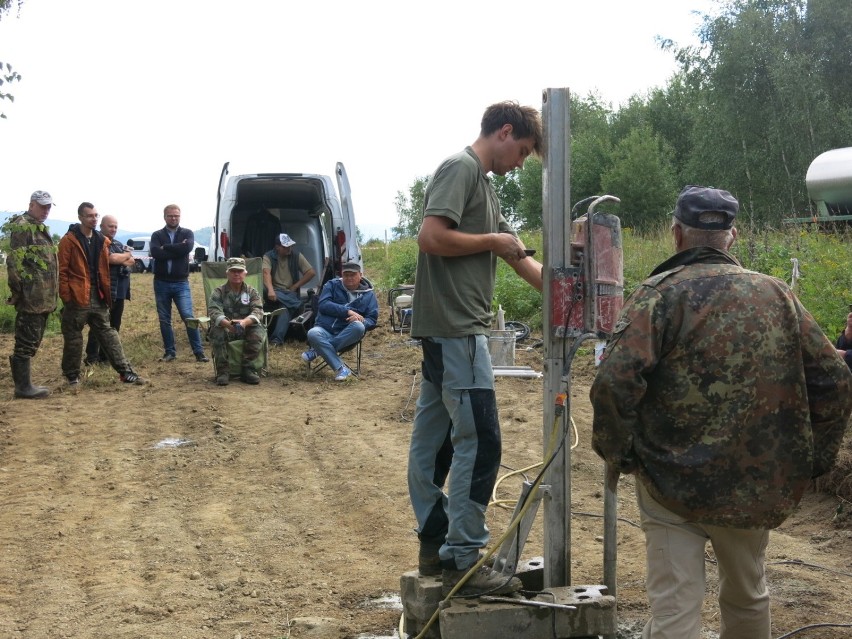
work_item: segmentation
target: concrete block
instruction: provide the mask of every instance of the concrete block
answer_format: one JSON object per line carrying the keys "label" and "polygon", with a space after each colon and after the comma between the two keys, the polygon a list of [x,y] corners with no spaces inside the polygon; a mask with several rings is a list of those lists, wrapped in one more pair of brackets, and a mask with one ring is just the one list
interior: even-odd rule
{"label": "concrete block", "polygon": [[[414,570],[403,574],[400,580],[400,592],[403,609],[404,629],[409,636],[414,637],[423,629],[437,609],[443,598],[442,591],[442,582],[440,577],[425,577],[420,575],[418,571]],[[543,557],[535,557],[520,563],[516,575],[522,582],[525,590],[538,592],[543,589]],[[430,628],[426,636],[429,639],[442,639],[437,621]]]}
{"label": "concrete block", "polygon": [[602,585],[578,585],[550,589],[546,592],[537,594],[530,601],[573,606],[575,610],[540,607],[499,602],[485,602],[479,599],[455,599],[441,605],[440,618],[440,639],[469,639],[503,637],[511,637],[515,639],[564,639],[612,634],[616,634],[616,599],[606,593],[606,587]]}
{"label": "concrete block", "polygon": [[[415,570],[403,574],[400,581],[400,592],[403,609],[404,625],[404,631],[411,637],[417,636],[437,609],[442,597],[440,577],[425,577]],[[439,625],[436,621],[430,628],[426,635],[427,639],[441,639]]]}

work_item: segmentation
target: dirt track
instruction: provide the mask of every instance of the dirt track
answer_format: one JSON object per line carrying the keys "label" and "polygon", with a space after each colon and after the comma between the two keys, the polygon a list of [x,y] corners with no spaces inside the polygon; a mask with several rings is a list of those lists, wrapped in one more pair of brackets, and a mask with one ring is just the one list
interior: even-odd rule
{"label": "dirt track", "polygon": [[[366,337],[362,379],[346,384],[334,383],[326,372],[309,381],[298,362],[299,343],[272,352],[271,375],[254,388],[234,382],[224,390],[212,385],[212,367],[191,361],[184,334],[178,334],[179,360],[168,364],[156,362],[160,345],[148,275],[133,275],[134,299],[127,306],[123,340],[139,372],[153,381],[148,387],[122,387],[110,369],[98,368],[75,395],[62,387],[58,367],[62,337],[49,336],[34,364],[35,381],[50,380],[54,396],[41,402],[13,400],[7,367],[0,375],[0,637],[81,639],[107,637],[187,639],[390,636],[399,621],[400,609],[381,607],[376,600],[398,592],[400,574],[414,567],[417,547],[405,482],[406,457],[420,352],[385,324]],[[852,530],[832,525],[836,499],[809,493],[800,512],[771,537],[769,553],[774,638],[809,623],[852,623]],[[601,513],[600,462],[589,449],[588,367],[576,372],[573,406],[580,439],[572,459],[574,500],[572,567],[574,583],[601,583],[600,519],[579,513]],[[541,460],[541,381],[503,378],[498,381],[498,398],[504,435],[504,464],[515,469]],[[640,530],[624,522],[619,525],[619,619],[634,628],[645,619],[643,542]],[[630,477],[620,483],[620,516],[636,522]],[[495,535],[503,530],[512,511],[494,507],[488,521]],[[835,639],[852,636],[848,629],[819,629],[799,636]],[[712,577],[705,617],[708,628],[718,629]],[[519,350],[518,362],[541,370],[541,353]],[[534,528],[526,555],[540,554],[540,521]],[[512,479],[500,497],[514,499],[519,485]],[[11,352],[10,336],[1,336],[3,352]]]}

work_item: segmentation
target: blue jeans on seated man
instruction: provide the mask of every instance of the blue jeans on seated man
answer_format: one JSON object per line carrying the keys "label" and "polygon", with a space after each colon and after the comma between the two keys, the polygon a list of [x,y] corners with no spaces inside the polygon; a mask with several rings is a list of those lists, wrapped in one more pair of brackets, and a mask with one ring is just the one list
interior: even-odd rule
{"label": "blue jeans on seated man", "polygon": [[333,335],[324,328],[314,326],[307,333],[308,344],[324,359],[332,370],[337,371],[343,366],[343,361],[339,358],[338,353],[346,348],[355,344],[362,339],[366,331],[364,324],[359,321],[351,322],[341,331],[337,335]]}
{"label": "blue jeans on seated man", "polygon": [[298,293],[288,290],[274,289],[278,303],[287,310],[276,317],[274,328],[269,338],[270,343],[277,344],[283,344],[289,327],[290,319],[298,313],[302,306],[302,302]]}
{"label": "blue jeans on seated man", "polygon": [[[154,279],[154,290],[157,310],[165,354],[176,355],[175,337],[172,325],[172,311],[171,304],[174,303],[182,320],[194,317],[190,287],[188,281],[165,281]],[[197,355],[204,352],[199,329],[187,326],[186,331],[193,353]]]}

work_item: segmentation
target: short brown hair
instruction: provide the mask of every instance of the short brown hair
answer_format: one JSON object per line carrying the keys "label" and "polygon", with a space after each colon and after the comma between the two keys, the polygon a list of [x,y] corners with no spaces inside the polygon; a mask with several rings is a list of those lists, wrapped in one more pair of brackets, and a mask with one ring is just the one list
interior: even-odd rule
{"label": "short brown hair", "polygon": [[484,137],[492,134],[506,124],[512,125],[512,136],[515,140],[529,138],[533,140],[533,153],[540,156],[543,145],[543,135],[541,118],[539,112],[532,107],[519,105],[516,101],[504,101],[490,106],[485,110],[482,118],[480,135]]}

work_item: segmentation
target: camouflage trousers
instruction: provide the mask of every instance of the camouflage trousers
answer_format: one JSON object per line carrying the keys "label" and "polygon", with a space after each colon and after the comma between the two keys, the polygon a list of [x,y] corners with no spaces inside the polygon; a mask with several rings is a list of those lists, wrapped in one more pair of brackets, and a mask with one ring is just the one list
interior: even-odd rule
{"label": "camouflage trousers", "polygon": [[208,337],[212,344],[214,360],[217,374],[227,372],[230,365],[227,344],[232,341],[243,340],[241,368],[256,368],[255,363],[261,352],[266,330],[261,324],[251,324],[242,335],[238,336],[225,329],[215,325],[210,329]]}
{"label": "camouflage trousers", "polygon": [[34,357],[42,341],[47,321],[50,313],[30,313],[18,312],[15,321],[15,342],[13,352],[13,356],[20,359],[29,359]]}
{"label": "camouflage trousers", "polygon": [[97,296],[96,290],[87,306],[82,306],[72,303],[66,304],[61,313],[61,328],[64,340],[62,363],[62,371],[67,379],[72,379],[80,376],[84,345],[82,331],[85,326],[89,325],[89,331],[94,334],[112,367],[120,374],[130,371],[131,367],[125,356],[117,331],[110,326],[109,309]]}

